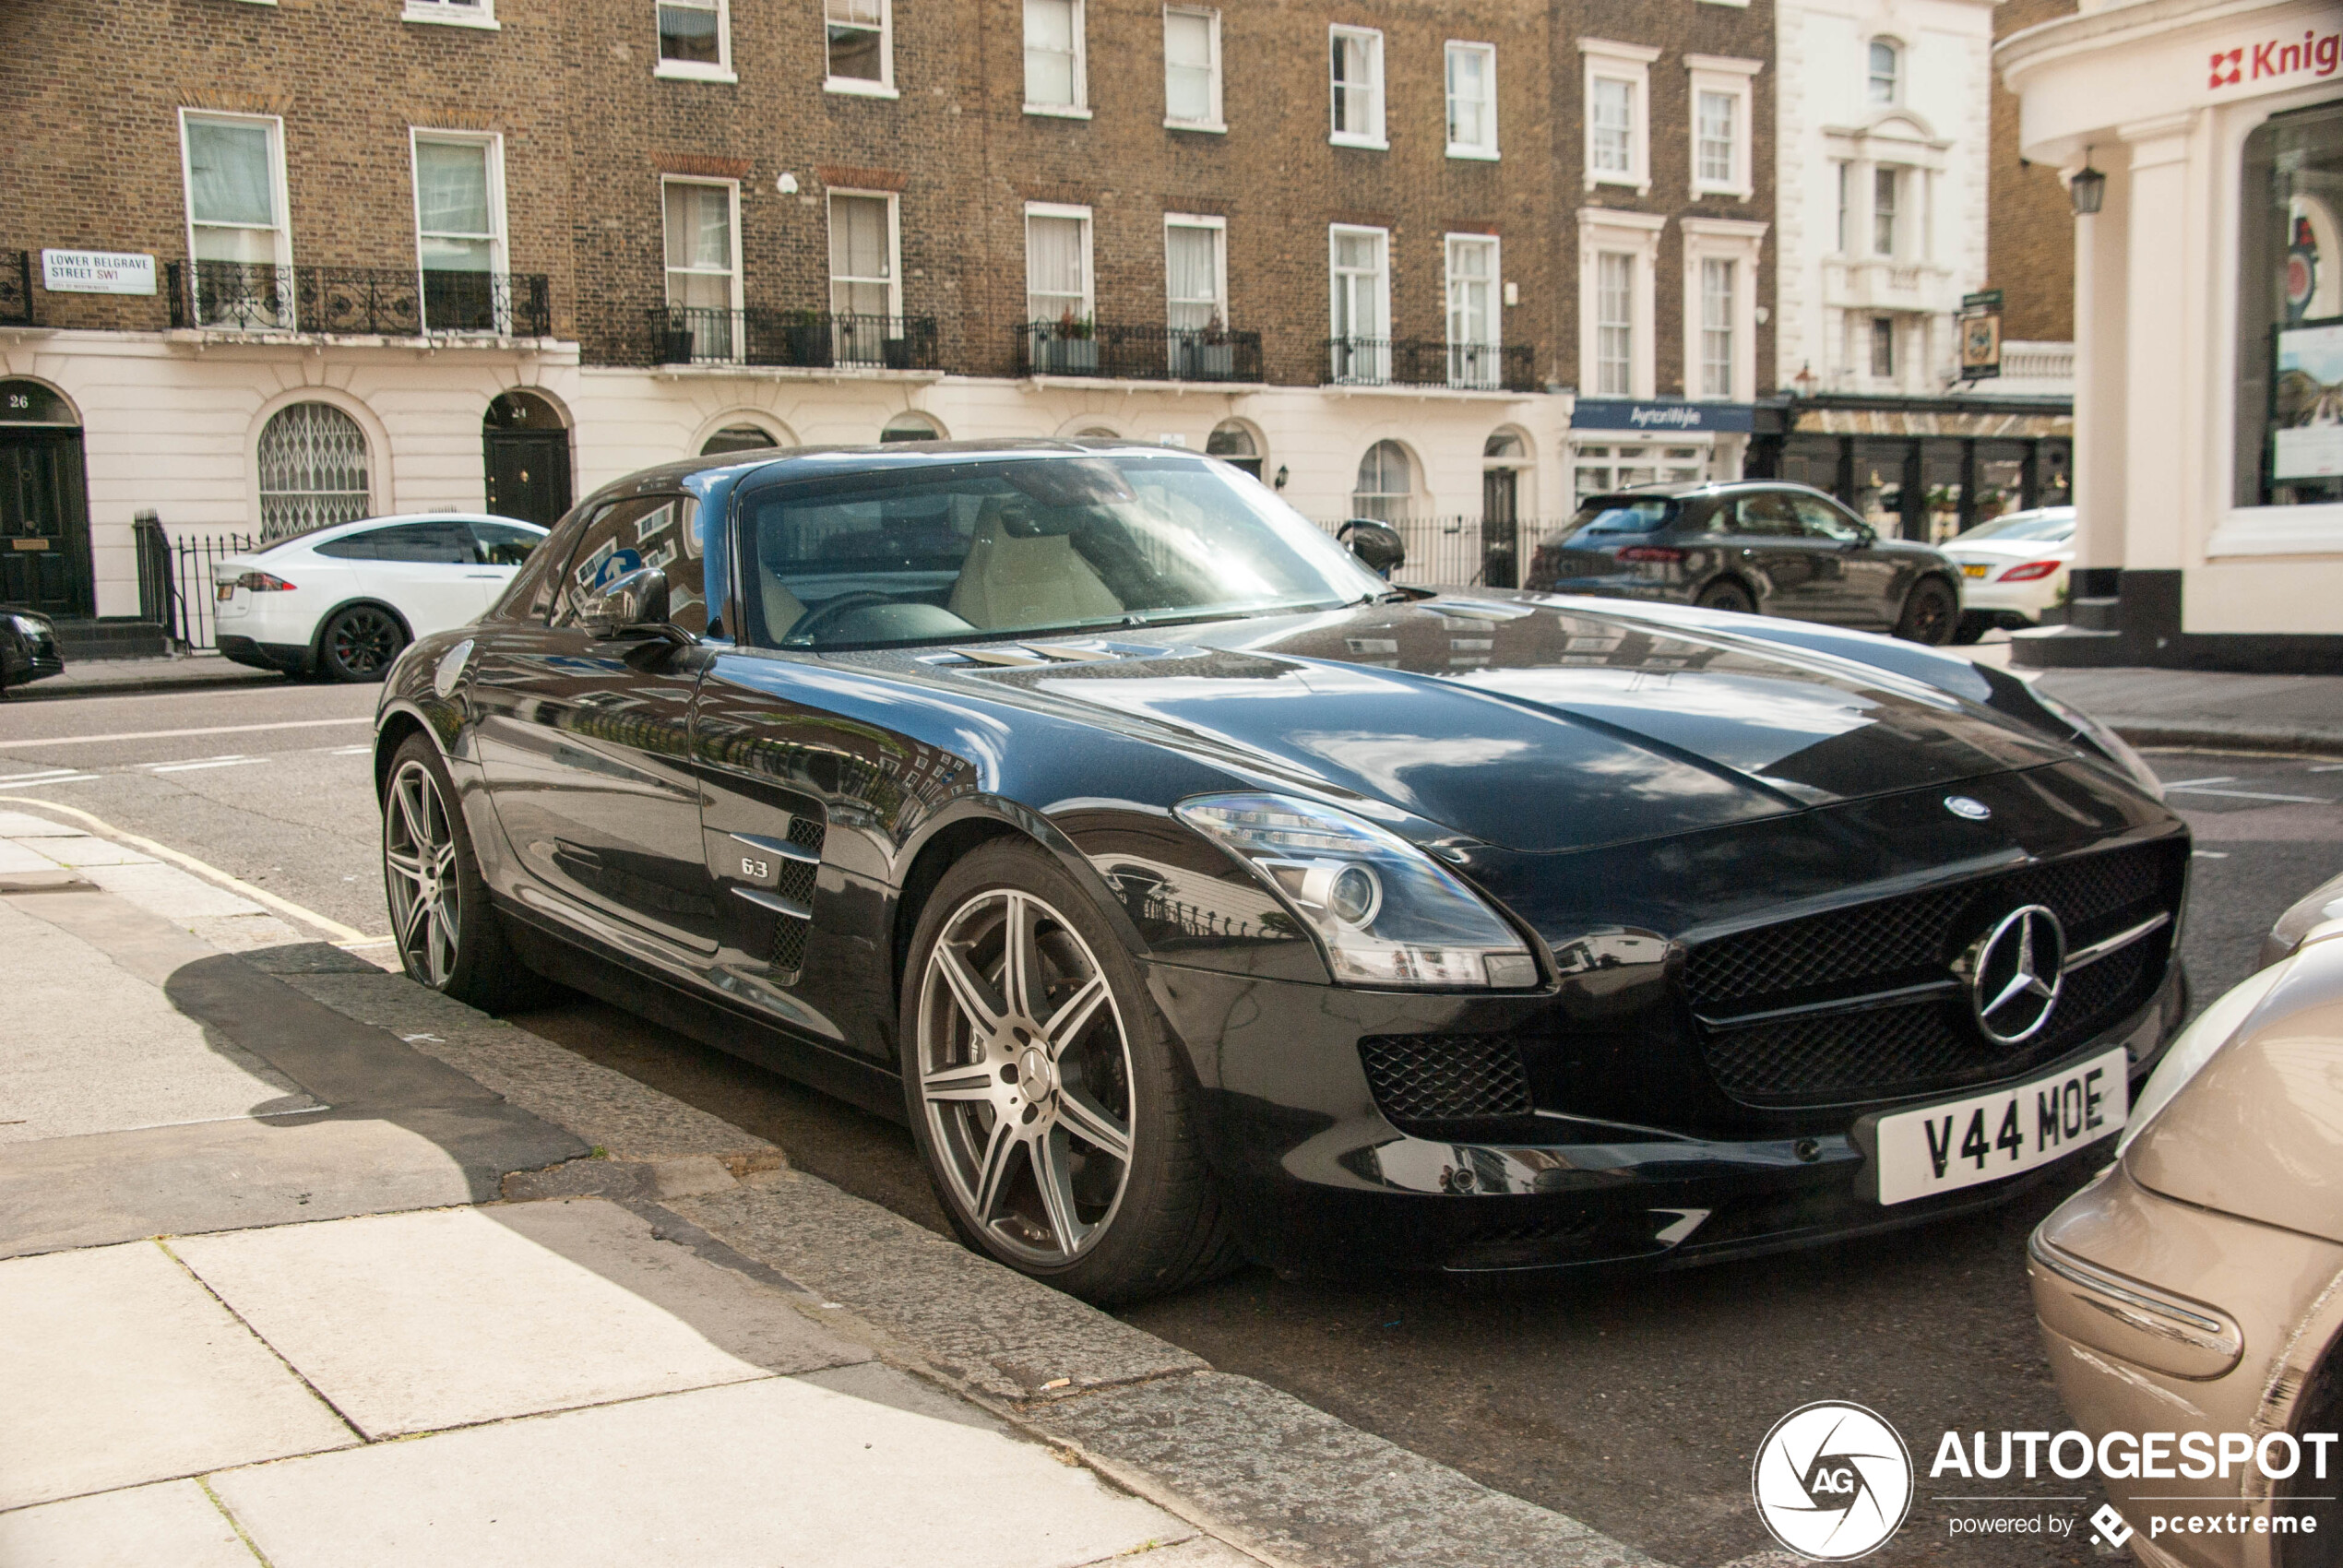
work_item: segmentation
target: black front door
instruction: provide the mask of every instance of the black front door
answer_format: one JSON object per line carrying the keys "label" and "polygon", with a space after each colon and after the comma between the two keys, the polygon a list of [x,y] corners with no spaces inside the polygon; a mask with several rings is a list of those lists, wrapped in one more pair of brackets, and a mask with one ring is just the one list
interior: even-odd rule
{"label": "black front door", "polygon": [[93,614],[92,579],[80,433],[76,430],[0,427],[0,601],[62,617],[85,617]]}
{"label": "black front door", "polygon": [[1518,538],[1518,471],[1509,468],[1484,469],[1482,520],[1482,537],[1485,586],[1509,588],[1517,586]]}
{"label": "black front door", "polygon": [[572,501],[568,436],[565,431],[490,431],[484,434],[487,508],[492,513],[549,527],[566,512]]}

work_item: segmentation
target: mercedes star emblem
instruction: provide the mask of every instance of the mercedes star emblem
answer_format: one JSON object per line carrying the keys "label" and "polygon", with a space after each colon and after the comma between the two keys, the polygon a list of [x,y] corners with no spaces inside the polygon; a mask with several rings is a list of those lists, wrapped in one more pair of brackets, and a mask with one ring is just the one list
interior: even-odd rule
{"label": "mercedes star emblem", "polygon": [[1944,804],[1953,814],[1969,821],[1984,821],[1992,815],[1991,808],[1983,802],[1964,795],[1953,795],[1945,798]]}
{"label": "mercedes star emblem", "polygon": [[2060,993],[2066,951],[2064,931],[2055,912],[2036,903],[2011,910],[1977,940],[1962,962],[1975,1017],[1984,1035],[1996,1045],[2016,1046],[2038,1035],[2049,1022]]}

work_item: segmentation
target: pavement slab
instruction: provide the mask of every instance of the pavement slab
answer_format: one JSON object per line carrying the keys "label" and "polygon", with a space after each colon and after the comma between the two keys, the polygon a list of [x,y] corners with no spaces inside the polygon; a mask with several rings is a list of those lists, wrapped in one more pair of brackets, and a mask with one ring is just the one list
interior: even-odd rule
{"label": "pavement slab", "polygon": [[474,1209],[373,1217],[175,1241],[172,1251],[369,1440],[765,1377],[767,1369],[720,1348],[694,1327],[613,1281]]}
{"label": "pavement slab", "polygon": [[0,1514],[0,1562],[10,1568],[256,1568],[256,1560],[226,1517],[195,1480],[176,1480],[70,1500]]}
{"label": "pavement slab", "polygon": [[357,1437],[260,1340],[159,1246],[144,1242],[0,1263],[0,1510],[354,1444]]}
{"label": "pavement slab", "polygon": [[514,1568],[886,1568],[948,1562],[955,1568],[1074,1568],[1195,1536],[1194,1526],[1112,1489],[1040,1445],[833,1392],[796,1379],[773,1378],[373,1446],[356,1453],[241,1469],[212,1478],[213,1489],[275,1568],[409,1568],[416,1562],[481,1563]]}
{"label": "pavement slab", "polygon": [[909,1346],[946,1377],[995,1398],[1021,1400],[1200,1370],[1207,1364],[1192,1354],[968,1251],[957,1242],[808,1175],[778,1172],[755,1177],[732,1191],[670,1202],[674,1212],[752,1257],[763,1259],[829,1300],[847,1301],[859,1318]]}

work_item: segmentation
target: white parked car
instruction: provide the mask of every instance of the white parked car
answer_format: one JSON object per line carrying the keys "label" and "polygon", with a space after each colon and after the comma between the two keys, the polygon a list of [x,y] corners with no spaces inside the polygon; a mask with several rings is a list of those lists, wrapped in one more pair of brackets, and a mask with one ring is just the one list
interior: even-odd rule
{"label": "white parked car", "polygon": [[2075,547],[2075,512],[2070,505],[2006,514],[1958,535],[1939,547],[1962,571],[1962,618],[1956,640],[1970,642],[1988,628],[2029,626],[2041,624],[2044,612],[2064,600]]}
{"label": "white parked car", "polygon": [[489,610],[547,530],[532,524],[486,514],[437,513],[379,517],[319,529],[216,564],[212,576],[219,650],[231,660],[260,668],[349,682],[379,681],[401,647],[421,636],[469,624]]}

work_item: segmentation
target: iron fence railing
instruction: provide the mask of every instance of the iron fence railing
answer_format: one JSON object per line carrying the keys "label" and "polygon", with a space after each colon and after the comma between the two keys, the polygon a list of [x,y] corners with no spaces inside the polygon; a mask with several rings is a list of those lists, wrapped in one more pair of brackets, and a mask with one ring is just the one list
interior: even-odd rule
{"label": "iron fence railing", "polygon": [[138,519],[137,531],[140,554],[142,617],[160,623],[168,640],[185,650],[209,650],[218,647],[213,569],[220,561],[263,547],[264,541],[252,535],[233,533],[214,536],[170,535],[149,517]]}
{"label": "iron fence railing", "polygon": [[0,250],[0,326],[29,327],[34,325],[31,279],[30,252],[20,250]]}
{"label": "iron fence railing", "polygon": [[[1525,518],[1460,517],[1408,517],[1379,520],[1400,534],[1406,545],[1406,561],[1390,575],[1393,582],[1413,587],[1518,588],[1523,559],[1539,540],[1561,529],[1560,523]],[[1339,531],[1345,520],[1318,519],[1318,526],[1331,534]]]}
{"label": "iron fence railing", "polygon": [[552,332],[549,280],[544,275],[261,264],[202,260],[166,265],[172,327],[363,336],[462,336],[546,337]]}
{"label": "iron fence railing", "polygon": [[734,310],[661,305],[648,312],[652,362],[659,364],[734,364],[749,366],[926,371],[938,369],[938,330],[934,317],[831,313],[757,307]]}
{"label": "iron fence railing", "polygon": [[1138,380],[1221,383],[1258,383],[1263,379],[1261,334],[1257,331],[1207,327],[1184,328],[1142,324],[1091,323],[1074,326],[1040,321],[1016,324],[1012,328],[1017,374],[1021,375],[1055,375]]}
{"label": "iron fence railing", "polygon": [[1327,357],[1322,384],[1336,386],[1396,386],[1442,387],[1459,390],[1497,390],[1526,393],[1537,391],[1534,346],[1526,344],[1451,343],[1444,340],[1356,338],[1336,338],[1323,340]]}

